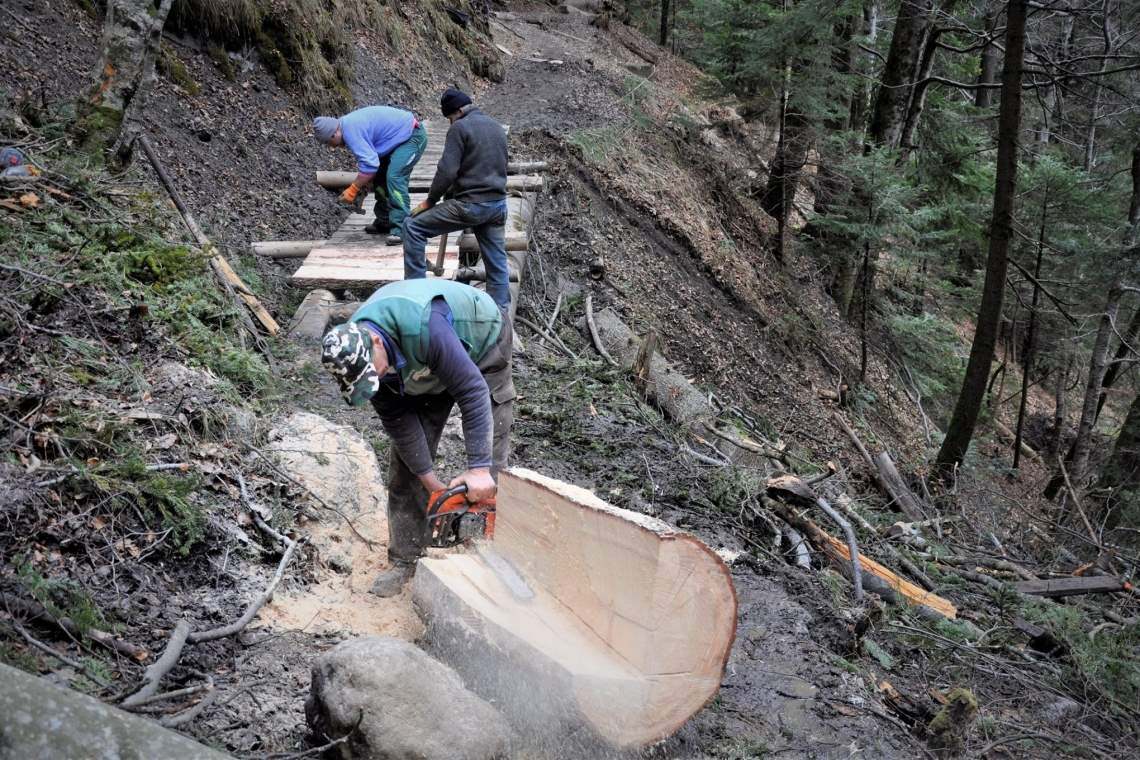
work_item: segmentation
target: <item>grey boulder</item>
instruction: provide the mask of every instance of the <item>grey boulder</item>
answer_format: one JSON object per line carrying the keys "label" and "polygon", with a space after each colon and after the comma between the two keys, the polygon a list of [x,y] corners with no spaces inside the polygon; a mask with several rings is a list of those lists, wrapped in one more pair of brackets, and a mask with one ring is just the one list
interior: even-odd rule
{"label": "grey boulder", "polygon": [[355,760],[487,760],[506,756],[511,734],[504,719],[494,707],[465,688],[457,673],[410,643],[390,637],[367,637],[343,642],[317,660],[312,669],[312,687],[305,711],[313,730],[334,739],[351,733],[349,741],[338,746],[343,757]]}
{"label": "grey boulder", "polygon": [[133,715],[77,692],[54,686],[41,679],[0,663],[0,757],[24,760],[133,760],[139,758],[178,758],[182,760],[225,760],[229,756],[210,749],[151,720]]}

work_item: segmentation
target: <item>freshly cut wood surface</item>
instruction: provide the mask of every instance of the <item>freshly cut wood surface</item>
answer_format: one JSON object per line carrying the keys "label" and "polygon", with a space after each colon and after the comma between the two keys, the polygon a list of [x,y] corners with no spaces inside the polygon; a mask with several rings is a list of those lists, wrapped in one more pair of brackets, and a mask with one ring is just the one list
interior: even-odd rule
{"label": "freshly cut wood surface", "polygon": [[[587,490],[517,468],[501,474],[494,549],[514,566],[535,592],[534,600],[520,600],[475,553],[422,560],[413,584],[413,597],[430,620],[447,628],[460,625],[482,651],[503,659],[492,670],[513,669],[543,674],[537,682],[551,693],[504,695],[570,713],[606,741],[620,747],[642,746],[672,734],[717,692],[735,633],[736,599],[728,568],[706,545],[658,520],[611,506]],[[511,684],[529,682],[522,676]],[[566,720],[565,713],[550,719]]]}

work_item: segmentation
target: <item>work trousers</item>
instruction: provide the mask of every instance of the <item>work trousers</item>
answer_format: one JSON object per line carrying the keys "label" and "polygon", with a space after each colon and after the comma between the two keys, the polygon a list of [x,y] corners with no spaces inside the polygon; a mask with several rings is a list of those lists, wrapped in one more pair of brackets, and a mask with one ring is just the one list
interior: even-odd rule
{"label": "work trousers", "polygon": [[414,129],[410,137],[381,159],[378,174],[385,178],[381,183],[379,175],[374,181],[376,227],[386,228],[393,234],[400,234],[405,218],[410,214],[410,193],[409,188],[412,171],[422,156],[427,146],[427,130],[421,124]]}
{"label": "work trousers", "polygon": [[497,201],[485,202],[472,202],[449,199],[416,216],[407,217],[404,226],[403,242],[404,250],[404,279],[425,278],[428,265],[425,251],[427,239],[438,235],[472,229],[478,243],[487,275],[486,291],[505,312],[510,305],[509,272],[505,243],[505,226],[507,215],[507,203],[505,198]]}
{"label": "work trousers", "polygon": [[[429,542],[429,530],[426,518],[429,495],[417,476],[406,466],[394,444],[391,448],[388,476],[388,500],[387,511],[389,530],[388,559],[391,564],[412,564],[422,555]],[[504,313],[500,335],[495,344],[477,364],[487,382],[491,396],[493,420],[492,475],[496,477],[499,471],[508,465],[510,446],[509,434],[513,419],[513,403],[515,396],[512,375],[512,354],[513,332],[510,322]],[[446,422],[454,405],[454,399],[447,393],[403,397],[399,400],[415,411],[421,424],[433,459],[436,455],[439,441]],[[373,398],[374,405],[392,402]]]}

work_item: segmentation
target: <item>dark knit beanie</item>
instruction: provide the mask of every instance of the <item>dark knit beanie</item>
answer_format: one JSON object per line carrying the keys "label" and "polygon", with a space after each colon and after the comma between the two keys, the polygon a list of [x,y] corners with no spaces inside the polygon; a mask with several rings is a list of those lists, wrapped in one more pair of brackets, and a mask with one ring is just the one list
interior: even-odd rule
{"label": "dark knit beanie", "polygon": [[465,93],[455,88],[448,88],[443,94],[440,102],[443,115],[448,116],[464,107],[472,103],[472,99]]}

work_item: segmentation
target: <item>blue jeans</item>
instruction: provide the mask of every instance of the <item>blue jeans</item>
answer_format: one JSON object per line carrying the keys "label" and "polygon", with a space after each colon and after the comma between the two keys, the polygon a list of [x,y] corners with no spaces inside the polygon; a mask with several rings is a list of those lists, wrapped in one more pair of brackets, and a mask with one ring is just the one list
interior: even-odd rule
{"label": "blue jeans", "polygon": [[400,234],[405,217],[410,213],[410,202],[409,185],[412,172],[427,147],[427,135],[425,127],[421,124],[413,131],[412,135],[381,160],[380,171],[384,178],[382,183],[379,176],[375,180],[375,196],[377,201],[375,210],[377,227],[384,229],[383,220],[386,216],[391,234]]}
{"label": "blue jeans", "polygon": [[404,278],[409,279],[425,278],[428,265],[425,252],[427,239],[441,234],[461,231],[472,227],[479,246],[487,277],[486,290],[502,310],[510,305],[508,264],[505,246],[505,224],[507,216],[507,203],[505,199],[480,203],[449,199],[416,216],[407,216],[403,228]]}

